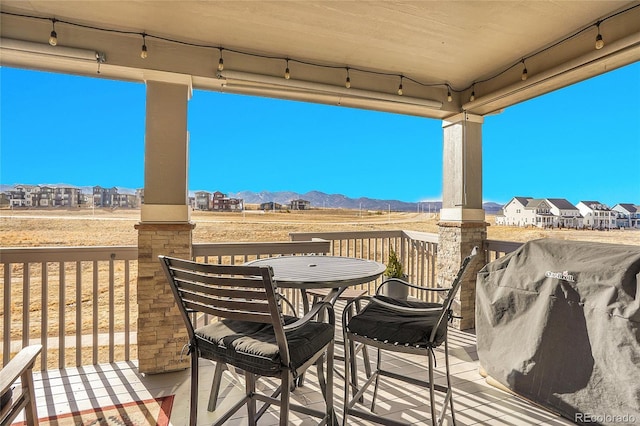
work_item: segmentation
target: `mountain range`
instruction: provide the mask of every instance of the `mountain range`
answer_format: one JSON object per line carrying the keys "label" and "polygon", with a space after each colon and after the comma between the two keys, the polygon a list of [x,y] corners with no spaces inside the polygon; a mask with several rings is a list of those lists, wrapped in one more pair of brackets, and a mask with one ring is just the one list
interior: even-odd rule
{"label": "mountain range", "polygon": [[[364,197],[350,198],[342,194],[329,194],[314,190],[303,194],[289,191],[278,191],[274,192],[268,191],[254,192],[250,191],[232,192],[226,193],[229,197],[243,199],[245,204],[259,204],[267,202],[274,202],[285,205],[289,204],[291,200],[300,199],[309,201],[312,208],[340,208],[385,211],[390,210],[394,211],[437,212],[442,208],[442,201],[407,202],[398,200],[383,200]],[[503,205],[493,202],[487,202],[482,205],[487,214],[495,214]],[[0,184],[0,192],[12,191],[15,185]],[[135,189],[117,187],[119,193],[135,194]],[[78,187],[83,193],[92,193],[92,187],[88,186]],[[75,185],[61,184],[44,186],[67,186],[76,187]],[[192,197],[195,191],[190,191]]]}
{"label": "mountain range", "polygon": [[[395,211],[432,212],[436,212],[440,210],[443,202],[439,201],[405,202],[398,200],[383,200],[364,197],[354,198],[350,198],[340,194],[328,194],[318,191],[311,191],[302,194],[288,191],[271,192],[269,191],[254,192],[248,191],[242,191],[235,193],[229,193],[228,197],[244,199],[245,204],[259,204],[271,201],[282,204],[287,204],[292,200],[297,199],[301,199],[309,201],[312,207],[356,209],[385,211],[390,210]],[[487,214],[494,214],[503,207],[502,205],[494,202],[487,202],[482,205]]]}

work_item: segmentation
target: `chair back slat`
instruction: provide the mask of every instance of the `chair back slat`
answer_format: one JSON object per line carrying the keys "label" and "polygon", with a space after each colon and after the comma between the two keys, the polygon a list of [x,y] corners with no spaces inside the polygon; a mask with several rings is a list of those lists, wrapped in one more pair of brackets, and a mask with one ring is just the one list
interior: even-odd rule
{"label": "chair back slat", "polygon": [[229,311],[266,313],[270,313],[270,307],[268,302],[266,299],[258,300],[235,298],[225,298],[211,297],[210,295],[201,293],[195,293],[186,290],[180,289],[180,294],[184,302],[193,302],[199,305],[210,305],[215,306],[222,311]]}
{"label": "chair back slat", "polygon": [[[200,272],[208,274],[229,274],[232,269],[236,275],[255,275],[256,271],[259,267],[254,266],[236,265],[230,265],[210,264],[175,258],[170,258],[172,267],[177,270],[182,270],[194,272]],[[165,255],[160,257],[166,257]]]}
{"label": "chair back slat", "polygon": [[[181,281],[190,282],[220,286],[242,287],[251,288],[263,288],[261,275],[254,276],[248,275],[239,275],[235,276],[223,275],[221,274],[229,274],[231,271],[221,272],[203,272],[205,271],[197,272],[180,269],[172,268],[173,275],[176,279]],[[260,271],[254,271],[250,273],[255,273]]]}
{"label": "chair back slat", "polygon": [[189,291],[193,293],[205,293],[212,297],[223,298],[240,298],[256,300],[268,300],[264,290],[260,289],[232,288],[224,288],[187,281],[176,280],[181,290],[185,291]]}
{"label": "chair back slat", "polygon": [[263,323],[271,323],[271,316],[269,312],[261,312],[250,313],[225,309],[218,309],[217,307],[189,301],[185,301],[184,304],[186,308],[203,313],[224,318],[236,320]]}

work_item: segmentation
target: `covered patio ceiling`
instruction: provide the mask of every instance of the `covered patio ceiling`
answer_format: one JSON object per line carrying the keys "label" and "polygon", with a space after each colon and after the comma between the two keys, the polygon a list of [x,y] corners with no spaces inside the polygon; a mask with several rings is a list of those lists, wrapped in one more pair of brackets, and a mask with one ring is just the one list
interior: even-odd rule
{"label": "covered patio ceiling", "polygon": [[[0,61],[2,65],[134,81],[161,78],[168,81],[187,82],[195,88],[307,101],[402,113],[441,119],[463,111],[483,115],[640,60],[640,3],[624,1],[207,1],[21,1],[3,0],[0,4],[2,45]],[[105,63],[61,56],[63,46],[104,53]],[[10,48],[5,39],[36,42],[43,48]],[[51,48],[47,43],[52,28],[54,18],[58,44]],[[605,44],[601,49],[594,48],[599,31]],[[143,35],[149,57],[141,59]],[[224,59],[224,71],[218,72],[219,57]],[[288,64],[290,79],[283,77]],[[352,88],[344,87],[348,75]],[[521,75],[526,67],[528,79]],[[402,96],[397,94],[402,83]]]}

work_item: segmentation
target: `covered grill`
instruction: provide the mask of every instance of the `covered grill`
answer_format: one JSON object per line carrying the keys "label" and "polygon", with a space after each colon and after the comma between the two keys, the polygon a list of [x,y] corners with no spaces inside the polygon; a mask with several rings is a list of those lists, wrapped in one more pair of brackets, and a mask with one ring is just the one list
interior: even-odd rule
{"label": "covered grill", "polygon": [[477,279],[476,322],[477,344],[480,363],[487,374],[514,392],[547,407],[580,424],[621,424],[640,423],[640,292],[638,285],[640,274],[640,247],[599,243],[543,239],[528,242],[515,251],[486,265],[479,273]]}

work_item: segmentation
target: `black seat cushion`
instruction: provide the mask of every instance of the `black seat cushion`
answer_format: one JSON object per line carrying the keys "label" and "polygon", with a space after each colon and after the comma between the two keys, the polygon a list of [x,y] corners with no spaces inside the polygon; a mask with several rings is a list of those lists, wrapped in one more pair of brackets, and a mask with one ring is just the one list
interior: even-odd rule
{"label": "black seat cushion", "polygon": [[447,320],[443,320],[436,334],[435,342],[430,343],[429,338],[440,314],[440,310],[427,314],[418,314],[398,312],[374,302],[376,298],[387,303],[405,307],[422,308],[441,308],[442,304],[416,301],[400,300],[378,295],[358,314],[354,316],[348,323],[348,329],[352,333],[381,341],[387,341],[404,345],[408,344],[412,346],[438,346],[443,342],[446,335]]}
{"label": "black seat cushion", "polygon": [[[227,363],[256,374],[264,376],[276,376],[280,374],[284,367],[281,362],[279,351],[272,325],[225,319],[224,320],[199,328],[195,330],[197,342],[202,357]],[[317,322],[309,322],[301,328],[286,333],[292,369],[298,368],[317,353],[334,338],[334,326],[330,324]],[[285,323],[290,324],[296,321],[296,317],[285,317]]]}

